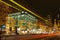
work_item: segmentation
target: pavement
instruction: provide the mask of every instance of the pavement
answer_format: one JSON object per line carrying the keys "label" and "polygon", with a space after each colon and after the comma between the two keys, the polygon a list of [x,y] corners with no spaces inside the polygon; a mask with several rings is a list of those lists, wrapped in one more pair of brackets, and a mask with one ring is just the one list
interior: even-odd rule
{"label": "pavement", "polygon": [[60,40],[60,32],[54,32],[56,33],[46,34],[36,34],[24,35],[4,35],[6,36],[2,35],[1,40],[56,40],[56,39]]}

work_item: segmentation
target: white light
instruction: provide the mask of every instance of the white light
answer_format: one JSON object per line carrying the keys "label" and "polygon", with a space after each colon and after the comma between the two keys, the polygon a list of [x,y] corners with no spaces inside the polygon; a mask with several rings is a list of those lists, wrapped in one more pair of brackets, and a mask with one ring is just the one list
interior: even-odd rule
{"label": "white light", "polygon": [[23,30],[22,33],[25,33]]}
{"label": "white light", "polygon": [[21,15],[17,16],[20,17],[20,16]]}
{"label": "white light", "polygon": [[20,28],[17,28],[18,31],[20,31]]}
{"label": "white light", "polygon": [[24,13],[24,11],[21,12]]}
{"label": "white light", "polygon": [[25,15],[20,15],[23,16]]}
{"label": "white light", "polygon": [[26,11],[25,13],[27,13]]}
{"label": "white light", "polygon": [[27,31],[24,32],[27,33]]}

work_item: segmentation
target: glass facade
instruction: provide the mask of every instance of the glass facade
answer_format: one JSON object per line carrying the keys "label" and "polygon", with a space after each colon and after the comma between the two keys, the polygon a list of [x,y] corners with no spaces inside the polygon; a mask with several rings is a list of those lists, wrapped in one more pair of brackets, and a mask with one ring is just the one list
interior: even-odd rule
{"label": "glass facade", "polygon": [[6,32],[7,34],[15,32],[19,34],[29,34],[29,30],[36,29],[38,20],[37,18],[33,16],[26,12],[20,12],[18,13],[8,14],[8,16],[6,18],[7,22],[6,20]]}

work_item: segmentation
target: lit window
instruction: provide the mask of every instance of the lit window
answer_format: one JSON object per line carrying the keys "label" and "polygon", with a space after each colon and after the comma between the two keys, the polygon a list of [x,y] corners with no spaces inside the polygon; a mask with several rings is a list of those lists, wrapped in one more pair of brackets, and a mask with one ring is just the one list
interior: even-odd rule
{"label": "lit window", "polygon": [[25,15],[20,15],[23,16]]}

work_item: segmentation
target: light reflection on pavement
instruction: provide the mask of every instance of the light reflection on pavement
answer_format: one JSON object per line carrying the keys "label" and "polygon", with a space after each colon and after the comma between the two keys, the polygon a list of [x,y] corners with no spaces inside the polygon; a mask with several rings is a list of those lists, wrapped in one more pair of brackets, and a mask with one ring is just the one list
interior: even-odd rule
{"label": "light reflection on pavement", "polygon": [[41,38],[45,39],[56,36],[60,35],[60,32],[54,32],[56,33],[46,34],[40,34],[34,35],[30,35],[30,37],[27,36],[27,38],[21,38],[21,40],[24,40],[32,39],[36,38],[34,39],[40,38],[41,40]]}
{"label": "light reflection on pavement", "polygon": [[54,32],[56,33],[46,34],[35,34],[25,35],[21,35],[9,36],[4,36],[6,37],[2,36],[7,40],[33,40],[37,39],[35,40],[39,39],[44,40],[50,38],[52,38],[56,36],[60,35],[60,32]]}

